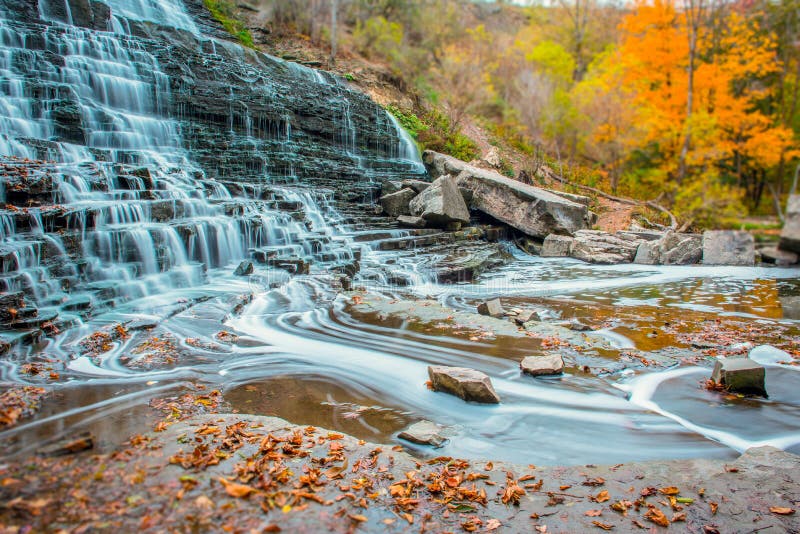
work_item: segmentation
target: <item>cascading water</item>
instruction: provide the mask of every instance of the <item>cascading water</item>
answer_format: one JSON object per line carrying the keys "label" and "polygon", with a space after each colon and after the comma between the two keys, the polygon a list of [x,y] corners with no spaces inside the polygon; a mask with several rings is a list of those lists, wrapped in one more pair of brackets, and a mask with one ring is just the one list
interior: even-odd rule
{"label": "cascading water", "polygon": [[[189,8],[199,9],[195,0],[97,0],[0,0],[0,171],[4,209],[0,209],[0,318],[6,355],[0,362],[2,383],[40,383],[49,376],[29,369],[53,369],[63,402],[40,417],[0,435],[15,453],[73,427],[87,426],[120,440],[126,427],[138,430],[132,408],[191,379],[223,388],[238,408],[286,415],[298,423],[333,424],[372,439],[388,439],[406,423],[424,417],[455,426],[456,437],[444,453],[532,462],[612,462],[668,456],[730,455],[732,449],[763,441],[791,448],[799,442],[796,415],[775,419],[760,438],[698,417],[706,400],[690,382],[698,371],[644,374],[629,381],[622,352],[649,342],[629,332],[636,319],[614,322],[595,335],[607,341],[604,349],[579,355],[602,372],[598,378],[574,369],[560,382],[520,378],[515,361],[534,348],[511,336],[484,343],[483,332],[461,339],[452,318],[419,318],[437,300],[456,310],[472,310],[477,299],[499,294],[541,307],[542,315],[553,319],[583,306],[611,315],[646,310],[652,322],[672,308],[676,318],[687,313],[751,315],[789,329],[757,291],[760,277],[792,292],[792,271],[745,269],[727,271],[731,286],[703,286],[712,272],[703,268],[609,268],[522,257],[471,284],[441,285],[426,266],[463,245],[440,246],[451,234],[399,228],[369,215],[377,184],[384,178],[420,177],[424,172],[415,143],[392,117],[333,75],[259,54],[203,35]],[[490,373],[505,403],[497,407],[475,406],[425,390],[425,366],[431,362],[476,367]],[[394,297],[430,299],[415,314],[364,313],[338,292],[337,282],[367,286],[393,306]],[[313,408],[299,413],[293,401],[273,398],[269,406],[254,405],[245,386],[310,391]],[[779,390],[758,408],[786,410],[797,404]],[[657,386],[668,381],[682,392],[681,402],[660,400]],[[777,366],[768,371],[779,380],[795,371]],[[359,419],[338,417],[343,410],[366,415]]]}

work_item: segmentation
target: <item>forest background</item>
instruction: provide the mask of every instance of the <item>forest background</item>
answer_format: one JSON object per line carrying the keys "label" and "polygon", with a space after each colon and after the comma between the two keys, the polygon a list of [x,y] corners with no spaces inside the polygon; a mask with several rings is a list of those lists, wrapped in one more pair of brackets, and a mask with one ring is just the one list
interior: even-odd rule
{"label": "forest background", "polygon": [[381,81],[400,89],[403,99],[385,97],[383,103],[423,148],[441,151],[469,161],[480,157],[486,143],[499,147],[499,168],[509,176],[543,180],[543,167],[565,181],[599,189],[610,194],[656,203],[670,209],[686,228],[740,226],[751,217],[781,224],[786,197],[797,183],[800,146],[800,0],[653,0],[625,3],[591,0],[563,0],[529,4],[454,0],[252,0],[245,11],[258,11],[258,26],[243,21],[242,5],[226,0],[205,0],[217,19],[246,44],[253,45],[253,29],[280,50],[310,48],[326,55],[326,65],[357,85],[368,85],[365,65],[379,66]]}

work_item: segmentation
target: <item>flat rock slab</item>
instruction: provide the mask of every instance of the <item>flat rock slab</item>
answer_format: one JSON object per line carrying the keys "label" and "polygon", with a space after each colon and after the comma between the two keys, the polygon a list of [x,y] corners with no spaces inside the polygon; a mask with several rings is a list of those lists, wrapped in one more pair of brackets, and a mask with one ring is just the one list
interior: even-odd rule
{"label": "flat rock slab", "polygon": [[500,398],[495,391],[488,375],[473,369],[460,367],[428,366],[428,373],[434,390],[451,394],[459,397],[466,401],[471,401],[481,403],[496,404],[500,402]]}
{"label": "flat rock slab", "polygon": [[399,434],[398,438],[422,445],[430,445],[436,448],[441,447],[447,441],[446,437],[440,434],[441,430],[438,425],[430,421],[422,420],[410,426]]}
{"label": "flat rock slab", "polygon": [[422,217],[418,217],[409,215],[401,215],[397,217],[397,221],[401,226],[415,228],[424,228],[426,225],[426,221]]}
{"label": "flat rock slab", "polygon": [[471,203],[472,208],[487,214],[531,236],[543,239],[550,234],[571,234],[588,226],[589,215],[587,206],[562,197],[546,190],[531,186],[504,176],[496,172],[478,168],[451,157],[431,151],[426,151],[423,155],[423,160],[432,176],[448,175],[456,177],[458,186],[472,191],[473,195]]}
{"label": "flat rock slab", "polygon": [[[737,459],[655,461],[604,466],[527,466],[495,461],[435,459],[425,462],[387,446],[370,443],[326,429],[294,425],[278,418],[238,414],[212,414],[195,416],[139,438],[138,443],[106,455],[84,455],[70,458],[22,459],[0,469],[5,482],[0,488],[0,503],[19,498],[23,506],[0,506],[0,525],[29,525],[32,532],[67,531],[102,521],[104,528],[124,532],[184,531],[189,524],[201,531],[220,530],[302,532],[464,532],[463,524],[476,515],[485,526],[493,518],[501,524],[494,532],[540,532],[557,533],[602,532],[593,521],[609,525],[613,532],[754,532],[800,532],[800,514],[780,515],[770,512],[770,506],[795,509],[800,501],[800,457],[769,447],[751,448]],[[264,511],[265,496],[257,477],[248,482],[237,476],[250,458],[265,462],[264,469],[278,465],[259,450],[276,443],[275,452],[293,441],[291,449],[302,453],[280,455],[289,478],[269,490],[295,504],[290,511],[274,504]],[[485,505],[466,501],[475,511],[444,514],[440,493],[433,493],[428,486],[433,477],[440,481],[443,470],[449,470],[457,486],[486,492]],[[671,519],[679,512],[672,511],[660,489],[671,487],[682,500],[684,518],[667,529],[657,526],[644,517],[652,505]],[[206,446],[214,463],[198,457],[200,467],[185,468],[169,459],[190,457],[199,443]],[[397,514],[406,497],[397,483],[413,479],[420,481],[412,487],[416,501],[407,516]],[[292,500],[301,476],[307,476],[308,470],[318,473],[315,487],[299,491],[313,496]],[[503,502],[508,476],[520,489],[514,501]],[[625,515],[614,510],[618,505],[628,506]],[[623,503],[644,500],[638,508]],[[76,494],[86,503],[75,507]],[[100,514],[104,509],[124,512]]]}
{"label": "flat rock slab", "polygon": [[540,376],[557,375],[563,373],[564,367],[564,362],[562,357],[556,353],[551,355],[533,356],[525,357],[520,363],[521,372],[534,376]]}
{"label": "flat rock slab", "polygon": [[708,265],[750,266],[755,264],[755,246],[753,236],[747,232],[741,231],[725,231],[706,231],[703,235],[703,258],[702,263]]}
{"label": "flat rock slab", "polygon": [[717,360],[711,377],[716,383],[724,385],[730,392],[745,393],[750,393],[765,396],[767,396],[765,384],[765,369],[763,365],[755,361],[748,358],[726,358]]}

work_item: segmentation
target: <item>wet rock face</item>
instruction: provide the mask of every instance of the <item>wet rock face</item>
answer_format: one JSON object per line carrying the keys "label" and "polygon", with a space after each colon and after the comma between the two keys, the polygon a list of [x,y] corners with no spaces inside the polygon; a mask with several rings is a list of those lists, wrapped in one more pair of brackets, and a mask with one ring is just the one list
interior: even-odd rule
{"label": "wet rock face", "polygon": [[[229,177],[237,181],[256,181],[268,176],[277,182],[283,179],[330,187],[344,194],[365,199],[371,198],[375,185],[385,178],[401,179],[425,177],[424,169],[416,162],[412,147],[382,108],[335,76],[283,61],[225,41],[211,41],[208,37],[231,39],[209,15],[201,0],[184,0],[187,12],[202,33],[197,35],[147,22],[128,21],[133,38],[121,41],[134,52],[142,48],[155,56],[167,80],[155,82],[160,116],[178,119],[184,145],[210,178]],[[47,50],[45,32],[55,35],[68,29],[39,19],[42,15],[51,20],[67,22],[87,30],[108,32],[113,13],[107,4],[97,0],[1,0],[17,30],[28,35],[25,46],[36,54],[30,74],[40,95],[57,95],[58,99],[45,103],[55,127],[51,140],[83,144],[92,136],[81,116],[81,104],[74,93],[38,76],[37,71],[58,71],[65,63],[65,57]]]}

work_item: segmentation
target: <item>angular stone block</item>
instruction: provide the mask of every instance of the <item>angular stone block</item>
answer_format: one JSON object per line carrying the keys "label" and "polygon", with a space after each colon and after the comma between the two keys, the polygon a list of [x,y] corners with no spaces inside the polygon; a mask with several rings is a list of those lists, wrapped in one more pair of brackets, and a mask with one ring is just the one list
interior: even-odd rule
{"label": "angular stone block", "polygon": [[717,360],[711,377],[714,382],[724,385],[726,389],[732,392],[743,393],[750,393],[765,396],[767,396],[765,385],[765,367],[762,365],[748,358],[726,358]]}
{"label": "angular stone block", "polygon": [[564,365],[563,358],[557,354],[551,354],[553,355],[533,356],[525,357],[520,363],[520,369],[525,373],[534,376],[542,376],[555,375],[563,373]]}

